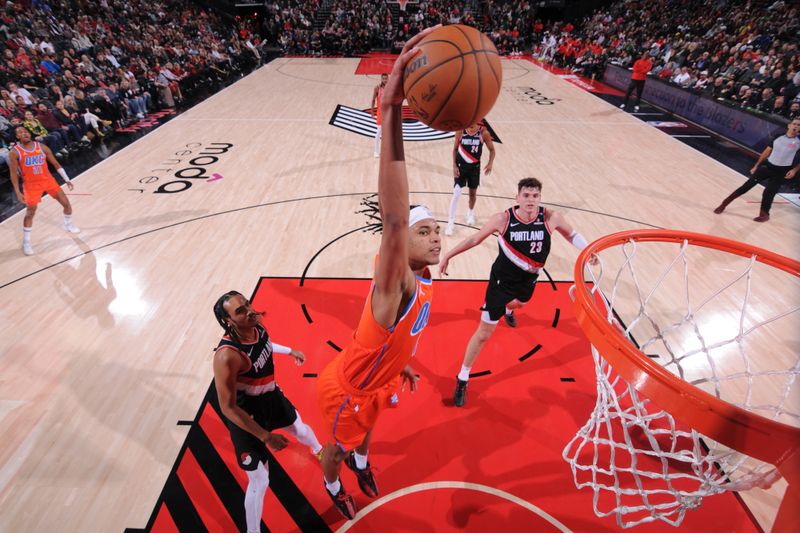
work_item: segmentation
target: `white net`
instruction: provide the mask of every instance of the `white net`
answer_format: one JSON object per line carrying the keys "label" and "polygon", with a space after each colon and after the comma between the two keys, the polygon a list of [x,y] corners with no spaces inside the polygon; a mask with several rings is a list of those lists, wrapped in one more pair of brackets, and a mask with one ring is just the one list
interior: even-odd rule
{"label": "white net", "polygon": [[[800,412],[797,375],[800,370],[800,335],[796,326],[800,288],[798,277],[748,258],[684,243],[628,242],[600,253],[598,265],[585,267],[596,305],[610,323],[644,354],[686,382],[742,409],[793,426],[800,426]],[[772,465],[754,459],[703,436],[674,418],[662,407],[652,403],[618,375],[592,346],[597,380],[597,403],[589,419],[562,452],[570,465],[577,488],[592,488],[594,512],[599,516],[614,515],[620,528],[658,520],[677,526],[681,523],[687,510],[700,506],[703,497],[726,491],[771,485],[780,476]]]}

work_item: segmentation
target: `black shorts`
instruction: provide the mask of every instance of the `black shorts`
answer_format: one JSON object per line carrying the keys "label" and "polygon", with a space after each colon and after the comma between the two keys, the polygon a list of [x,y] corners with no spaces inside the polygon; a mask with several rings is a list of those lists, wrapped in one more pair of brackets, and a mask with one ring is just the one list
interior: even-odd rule
{"label": "black shorts", "polygon": [[459,162],[457,165],[459,172],[459,176],[454,178],[455,180],[455,185],[462,187],[468,186],[471,189],[478,189],[480,182],[480,164],[463,164]]}
{"label": "black shorts", "polygon": [[[268,431],[286,427],[292,425],[297,417],[296,409],[277,386],[275,390],[258,396],[248,396],[238,393],[237,405],[250,414],[253,420]],[[266,445],[254,435],[238,426],[225,418],[234,447],[239,465],[244,470],[255,470],[259,461],[266,464],[268,456]]]}
{"label": "black shorts", "polygon": [[485,301],[480,310],[487,312],[491,321],[496,322],[505,314],[506,306],[508,303],[515,299],[523,303],[528,302],[532,297],[539,274],[533,275],[528,279],[513,281],[499,278],[493,269],[492,269],[485,297]]}

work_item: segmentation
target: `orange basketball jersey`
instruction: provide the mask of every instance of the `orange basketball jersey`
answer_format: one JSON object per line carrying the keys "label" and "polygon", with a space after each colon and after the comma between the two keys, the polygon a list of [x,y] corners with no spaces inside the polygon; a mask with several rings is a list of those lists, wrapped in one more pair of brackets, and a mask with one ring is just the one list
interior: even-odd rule
{"label": "orange basketball jersey", "polygon": [[49,178],[54,179],[49,171],[47,164],[46,156],[39,142],[34,142],[31,150],[26,150],[19,144],[15,145],[14,149],[18,151],[19,166],[23,181],[23,183],[38,181]]}
{"label": "orange basketball jersey", "polygon": [[370,288],[359,323],[352,340],[339,356],[341,360],[338,366],[339,381],[347,388],[355,389],[360,393],[367,394],[376,391],[396,379],[415,353],[422,332],[429,320],[433,288],[430,273],[426,270],[426,277],[416,276],[416,289],[401,317],[393,327],[387,329],[378,324],[373,316],[371,304],[374,284]]}

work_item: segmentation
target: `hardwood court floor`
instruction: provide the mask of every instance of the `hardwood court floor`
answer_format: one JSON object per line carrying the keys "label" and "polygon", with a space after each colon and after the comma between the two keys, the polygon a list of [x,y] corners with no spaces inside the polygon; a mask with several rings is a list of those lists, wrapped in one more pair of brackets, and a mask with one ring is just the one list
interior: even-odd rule
{"label": "hardwood court floor", "polygon": [[[0,333],[0,531],[115,531],[146,523],[188,430],[175,422],[193,418],[212,378],[210,349],[220,334],[210,309],[217,295],[234,287],[248,294],[260,276],[300,276],[316,252],[336,238],[367,223],[357,212],[362,196],[376,191],[377,160],[372,157],[372,139],[328,125],[337,104],[366,109],[377,77],[354,76],[357,59],[278,59],[170,122],[77,178],[72,200],[81,235],[62,233],[57,203],[44,199],[33,230],[34,257],[21,255],[21,213],[0,224]],[[795,257],[800,223],[792,207],[777,204],[767,225],[752,222],[754,207],[741,199],[719,217],[710,210],[743,179],[728,168],[525,61],[504,61],[504,89],[488,120],[500,139],[493,176],[484,177],[477,206],[478,222],[510,205],[518,178],[534,174],[544,182],[543,200],[566,216],[589,240],[614,231],[655,226],[704,232],[745,241]],[[449,203],[452,140],[406,143],[412,202],[425,203],[444,221]],[[378,237],[357,232],[309,265],[307,276],[369,278]],[[496,246],[490,242],[452,262],[452,277],[485,280]],[[577,251],[557,236],[547,268],[554,280],[570,280]],[[558,101],[542,106],[525,96],[528,87]],[[462,225],[443,245],[449,248],[472,230]],[[798,301],[795,287],[781,297]],[[744,200],[758,200],[760,191],[754,189]],[[774,496],[761,498],[774,508]],[[759,519],[769,523],[769,509]]]}

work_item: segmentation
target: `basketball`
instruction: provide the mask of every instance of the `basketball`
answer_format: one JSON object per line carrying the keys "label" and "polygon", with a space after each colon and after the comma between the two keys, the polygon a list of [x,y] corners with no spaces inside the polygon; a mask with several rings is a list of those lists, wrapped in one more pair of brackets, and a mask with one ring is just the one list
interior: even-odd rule
{"label": "basketball", "polygon": [[421,51],[409,62],[404,71],[404,89],[407,100],[420,120],[435,129],[443,131],[457,131],[483,119],[495,104],[502,82],[502,70],[497,49],[487,36],[474,28],[462,25],[448,25],[435,30],[416,45]]}

